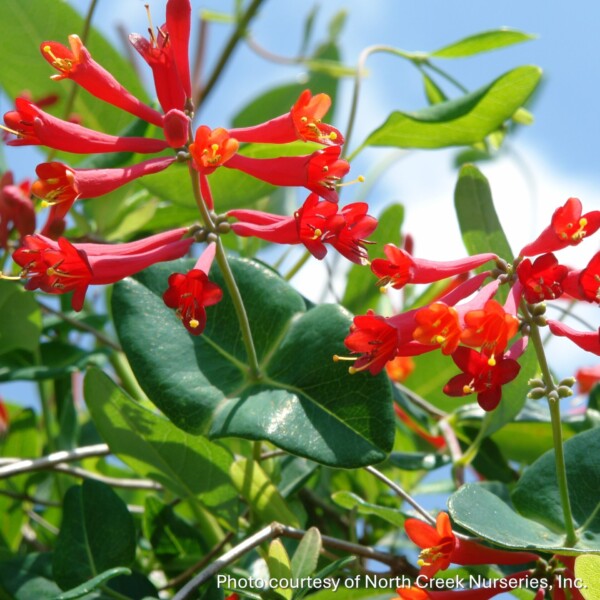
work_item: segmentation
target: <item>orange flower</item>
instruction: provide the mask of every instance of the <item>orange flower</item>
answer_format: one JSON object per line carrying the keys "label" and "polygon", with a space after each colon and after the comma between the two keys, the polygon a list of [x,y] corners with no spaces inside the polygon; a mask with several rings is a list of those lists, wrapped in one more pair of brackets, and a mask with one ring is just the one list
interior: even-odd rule
{"label": "orange flower", "polygon": [[413,333],[413,338],[420,343],[428,345],[440,345],[443,355],[450,355],[457,349],[461,336],[461,330],[457,310],[440,302],[431,304],[427,307],[420,310],[415,314],[415,320],[418,325]]}
{"label": "orange flower", "polygon": [[484,304],[483,309],[474,310],[466,313],[464,319],[466,328],[461,335],[461,341],[465,344],[472,347],[481,347],[481,352],[490,358],[490,367],[495,363],[494,356],[502,354],[507,347],[509,339],[515,335],[519,326],[519,320],[514,316],[505,312],[504,308],[495,300],[491,299]]}

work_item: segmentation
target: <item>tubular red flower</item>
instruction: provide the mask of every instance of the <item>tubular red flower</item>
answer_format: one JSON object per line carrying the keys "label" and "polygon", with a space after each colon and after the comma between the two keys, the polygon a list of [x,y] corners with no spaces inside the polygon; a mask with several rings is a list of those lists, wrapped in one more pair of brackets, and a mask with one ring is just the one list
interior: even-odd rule
{"label": "tubular red flower", "polygon": [[569,198],[564,206],[557,208],[552,217],[551,223],[538,237],[535,241],[525,246],[520,252],[520,256],[531,256],[551,252],[570,246],[578,245],[583,239],[595,233],[600,227],[600,211],[592,211],[582,216],[582,206],[580,200],[576,198]]}
{"label": "tubular red flower", "polygon": [[160,105],[165,113],[172,109],[184,110],[186,94],[175,62],[171,40],[165,26],[156,30],[157,34],[150,30],[150,41],[135,33],[129,36],[129,40],[135,49],[144,59],[152,70],[155,88]]}
{"label": "tubular red flower", "polygon": [[387,362],[395,357],[397,347],[398,337],[396,327],[390,326],[385,318],[375,315],[371,310],[365,315],[355,317],[348,336],[344,340],[346,347],[354,353],[360,353],[361,355],[349,370],[351,374],[367,370],[374,376],[381,371]]}
{"label": "tubular red flower", "polygon": [[36,219],[34,207],[30,197],[30,187],[29,182],[25,180],[20,185],[15,185],[12,173],[8,170],[0,179],[0,248],[6,249],[9,236],[13,230],[16,230],[21,238],[34,232]]}
{"label": "tubular red flower", "polygon": [[231,135],[241,142],[266,143],[288,143],[297,140],[310,141],[327,145],[341,145],[344,141],[342,134],[335,128],[321,121],[331,106],[331,98],[326,94],[319,94],[312,96],[310,90],[304,90],[290,111],[267,122],[244,128],[238,128],[230,130]]}
{"label": "tubular red flower", "polygon": [[515,359],[503,357],[493,357],[493,362],[487,355],[465,347],[459,347],[452,355],[453,360],[463,373],[452,378],[443,388],[444,393],[450,396],[465,396],[473,393],[477,393],[477,402],[486,411],[494,410],[500,402],[502,391],[502,386],[516,378],[520,370],[520,366]]}
{"label": "tubular red flower", "polygon": [[517,275],[523,286],[523,293],[525,298],[528,303],[535,303],[558,298],[562,295],[563,291],[562,283],[568,272],[568,268],[559,264],[554,254],[548,253],[537,258],[533,263],[528,258],[521,261],[517,267]]}
{"label": "tubular red flower", "polygon": [[428,578],[432,577],[439,571],[447,569],[451,563],[463,565],[502,564],[520,564],[537,561],[538,555],[527,552],[516,552],[485,546],[476,542],[462,539],[454,535],[448,514],[442,511],[436,518],[436,527],[417,519],[412,518],[405,520],[405,529],[408,536],[422,551],[419,558],[420,574]]}
{"label": "tubular red flower", "polygon": [[254,236],[274,243],[297,244],[302,243],[316,258],[321,259],[328,253],[325,244],[330,244],[347,259],[358,264],[363,264],[367,261],[366,243],[365,238],[369,236],[377,226],[377,220],[366,213],[369,206],[365,203],[353,203],[339,210],[337,205],[324,201],[320,201],[318,195],[314,193],[308,196],[302,207],[297,210],[291,218],[252,210],[234,210],[228,212],[228,216],[239,219],[239,222],[231,224],[232,230],[237,234],[243,236]]}
{"label": "tubular red flower", "polygon": [[150,237],[144,245],[144,240],[130,244],[111,245],[99,244],[72,244],[64,238],[59,238],[58,243],[41,235],[26,236],[21,247],[13,253],[13,260],[22,267],[21,277],[28,279],[25,288],[31,290],[39,289],[52,294],[60,294],[73,291],[72,308],[78,312],[82,308],[88,286],[92,284],[110,284],[118,281],[158,262],[180,258],[186,253],[193,242],[193,238],[182,239],[182,229]]}
{"label": "tubular red flower", "polygon": [[344,176],[348,173],[350,166],[348,162],[339,158],[341,150],[338,146],[332,146],[315,152],[309,155],[263,159],[257,159],[236,154],[224,166],[240,170],[256,178],[276,186],[299,186],[304,187],[330,202],[338,203],[336,187]]}
{"label": "tubular red flower", "polygon": [[222,298],[222,291],[219,286],[208,279],[208,273],[215,255],[216,245],[211,243],[199,258],[194,268],[185,274],[179,273],[173,273],[169,278],[168,287],[163,296],[163,300],[168,307],[176,309],[176,316],[181,319],[187,331],[193,335],[200,335],[205,328],[207,317],[205,307],[218,303]]}
{"label": "tubular red flower", "polygon": [[497,255],[490,253],[480,254],[452,261],[431,261],[413,257],[407,251],[388,243],[384,248],[387,259],[374,259],[371,264],[371,270],[379,278],[378,285],[385,286],[389,285],[396,289],[400,289],[408,283],[420,284],[431,283],[450,277],[465,273],[482,265],[491,260],[497,260]]}
{"label": "tubular red flower", "polygon": [[54,220],[63,219],[76,200],[95,198],[106,194],[140,177],[162,171],[175,162],[174,157],[151,159],[129,167],[106,169],[73,169],[59,162],[41,163],[35,168],[39,179],[32,184],[32,193],[53,207],[51,213]]}
{"label": "tubular red flower", "polygon": [[9,128],[17,133],[17,139],[9,141],[8,145],[18,146],[25,145],[44,145],[53,149],[82,154],[117,152],[154,153],[162,151],[168,147],[168,143],[163,140],[139,137],[119,137],[98,132],[57,118],[44,112],[32,103],[22,98],[16,98],[16,111],[10,111],[4,115],[4,121]]}
{"label": "tubular red flower", "polygon": [[194,162],[194,167],[199,171],[207,175],[211,174],[217,167],[221,166],[234,158],[237,152],[239,145],[238,141],[230,135],[226,129],[220,128],[212,130],[208,127],[203,125],[196,130],[194,143],[190,145],[189,150]]}
{"label": "tubular red flower", "polygon": [[51,41],[43,42],[40,47],[42,55],[52,67],[58,70],[60,74],[50,77],[55,80],[71,79],[91,94],[103,101],[113,105],[157,126],[162,127],[163,117],[159,112],[144,104],[119,83],[112,75],[92,59],[91,55],[77,35],[69,35],[70,50],[61,44]]}
{"label": "tubular red flower", "polygon": [[188,49],[190,36],[191,22],[191,5],[190,0],[168,0],[166,8],[166,28],[168,32],[173,54],[173,59],[184,91],[187,98],[191,98],[192,96]]}
{"label": "tubular red flower", "polygon": [[584,298],[589,302],[600,303],[600,252],[597,252],[592,258],[584,270],[582,270],[579,276],[578,283]]}
{"label": "tubular red flower", "polygon": [[507,346],[509,341],[517,332],[519,325],[519,320],[511,314],[507,313],[504,309],[496,300],[490,299],[484,305],[482,309],[468,311],[464,316],[466,328],[461,334],[461,340],[465,345],[473,347],[480,347],[483,354],[489,358],[492,364],[495,356],[503,353]]}
{"label": "tubular red flower", "polygon": [[551,332],[555,335],[559,336],[566,337],[582,349],[597,355],[600,355],[600,328],[598,331],[586,332],[579,332],[566,325],[561,322],[548,319],[547,322]]}

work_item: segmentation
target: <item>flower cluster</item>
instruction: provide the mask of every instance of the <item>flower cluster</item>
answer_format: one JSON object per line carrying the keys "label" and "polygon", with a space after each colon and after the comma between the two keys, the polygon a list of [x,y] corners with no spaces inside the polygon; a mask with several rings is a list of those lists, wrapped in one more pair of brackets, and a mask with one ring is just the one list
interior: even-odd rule
{"label": "flower cluster", "polygon": [[[349,170],[348,162],[340,158],[344,137],[335,127],[322,122],[332,103],[327,95],[304,90],[289,112],[257,126],[229,129],[200,125],[193,131],[193,96],[188,57],[191,11],[191,0],[167,0],[165,24],[156,30],[149,28],[149,39],[133,33],[129,40],[151,68],[160,111],[139,100],[94,59],[79,36],[70,34],[68,47],[55,41],[43,41],[39,48],[44,59],[57,71],[52,80],[71,80],[94,97],[112,105],[157,128],[157,137],[116,136],[90,129],[73,120],[63,120],[44,111],[42,105],[23,95],[15,100],[15,108],[4,115],[9,146],[42,145],[55,150],[82,154],[127,152],[149,156],[146,160],[121,168],[75,168],[56,160],[37,165],[37,180],[27,189],[13,186],[9,173],[1,182],[0,205],[0,243],[4,248],[11,226],[24,240],[12,258],[22,269],[20,276],[28,281],[25,287],[55,294],[73,292],[72,308],[80,311],[89,284],[113,283],[157,262],[185,256],[194,240],[194,230],[175,230],[129,244],[104,245],[70,243],[56,227],[47,227],[34,236],[35,222],[29,191],[50,208],[48,224],[62,224],[76,201],[102,197],[135,180],[161,172],[176,162],[188,162],[192,177],[197,177],[201,200],[210,211],[215,207],[208,177],[221,167],[238,170],[276,186],[301,186],[312,192],[302,207],[291,218],[248,210],[232,210],[228,216],[237,220],[230,229],[240,236],[254,235],[281,244],[303,244],[316,258],[323,258],[328,243],[354,263],[367,263],[366,240],[378,223],[367,212],[367,204],[355,203],[339,209],[337,187]],[[207,278],[215,253],[215,244],[210,244],[190,272],[172,274],[163,301],[174,310],[190,333],[197,335],[203,331],[206,320],[205,307],[220,301],[223,292]],[[296,141],[318,143],[322,148],[305,155],[257,159],[240,153],[241,145],[251,143],[285,144]],[[205,223],[204,240],[214,223]]]}
{"label": "flower cluster", "polygon": [[[437,517],[435,527],[417,519],[407,519],[405,523],[405,531],[411,541],[421,548],[418,562],[420,570],[414,586],[397,588],[398,597],[393,600],[487,600],[501,593],[521,588],[527,588],[530,583],[533,590],[537,590],[536,600],[543,600],[546,589],[553,590],[552,598],[562,600],[566,597],[565,591],[569,592],[572,598],[579,600],[583,598],[580,592],[575,585],[574,566],[575,556],[554,556],[547,562],[533,552],[514,551],[486,546],[472,539],[454,532],[448,514],[442,511]],[[455,590],[451,584],[446,590],[444,586],[434,585],[442,582],[432,579],[438,572],[446,570],[452,563],[464,566],[487,565],[515,565],[534,564],[533,568],[512,573],[499,579],[491,580],[480,578],[479,587]]]}
{"label": "flower cluster", "polygon": [[[531,305],[562,298],[600,303],[600,252],[595,254],[584,269],[578,270],[559,264],[554,252],[579,243],[600,229],[600,210],[583,214],[580,200],[572,198],[556,210],[549,225],[534,241],[523,248],[511,267],[492,254],[481,254],[453,261],[437,262],[414,257],[406,250],[390,244],[385,247],[385,258],[372,260],[371,269],[378,279],[378,285],[399,290],[408,284],[426,284],[457,276],[466,277],[440,297],[426,306],[389,317],[378,316],[371,311],[355,318],[345,344],[355,355],[351,373],[367,370],[374,375],[398,357],[410,357],[439,349],[445,355],[449,355],[461,372],[446,383],[443,390],[449,396],[477,395],[477,401],[484,410],[493,410],[501,400],[502,386],[517,378],[520,368],[518,360],[526,348],[527,336],[518,334],[532,317]],[[537,319],[538,324],[547,324],[553,334],[566,337],[587,351],[600,355],[600,335],[598,331],[580,333],[559,321]],[[468,272],[496,260],[499,269],[469,277]],[[506,301],[501,304],[495,297],[502,283],[510,286]],[[493,280],[481,287],[489,276]]]}

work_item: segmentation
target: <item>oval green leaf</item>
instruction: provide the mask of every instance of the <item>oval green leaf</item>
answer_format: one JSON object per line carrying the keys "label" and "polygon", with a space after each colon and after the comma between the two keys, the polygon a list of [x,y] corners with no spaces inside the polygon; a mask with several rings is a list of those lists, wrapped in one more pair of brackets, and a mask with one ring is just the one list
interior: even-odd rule
{"label": "oval green leaf", "polygon": [[529,34],[516,30],[505,28],[482,32],[462,39],[430,53],[429,56],[437,58],[455,58],[464,57],[491,51],[535,39],[535,35]]}
{"label": "oval green leaf", "polygon": [[[263,376],[258,383],[249,378],[247,360],[234,308],[227,294],[219,304],[208,309],[208,324],[202,336],[194,337],[188,334],[162,300],[169,274],[174,271],[184,272],[193,267],[193,261],[156,266],[118,284],[113,295],[113,312],[118,335],[140,384],[151,400],[179,427],[189,432],[207,434],[214,438],[234,436],[255,440],[266,440],[292,453],[332,466],[353,468],[381,461],[392,448],[394,431],[390,384],[385,376],[372,377],[368,373],[349,376],[345,367],[332,361],[332,355],[348,353],[343,344],[351,322],[350,315],[339,306],[323,305],[308,309],[302,297],[288,284],[267,267],[245,259],[231,259],[231,266],[245,303]],[[210,277],[225,289],[222,278],[217,268],[213,268]]]}
{"label": "oval green leaf", "polygon": [[384,124],[370,134],[362,146],[389,146],[403,148],[440,148],[454,146],[469,145],[483,141],[486,136],[495,131],[517,111],[527,100],[536,88],[541,78],[541,70],[534,66],[522,66],[506,73],[490,84],[457,99],[439,103],[422,110],[410,113],[399,111],[393,112]]}

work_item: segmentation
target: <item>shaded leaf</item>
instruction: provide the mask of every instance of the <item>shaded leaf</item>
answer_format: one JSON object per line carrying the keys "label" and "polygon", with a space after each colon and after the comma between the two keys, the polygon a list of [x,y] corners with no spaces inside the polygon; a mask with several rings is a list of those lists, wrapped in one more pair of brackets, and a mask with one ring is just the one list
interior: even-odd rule
{"label": "shaded leaf", "polygon": [[144,408],[132,400],[101,371],[93,369],[85,376],[84,393],[87,405],[98,430],[114,454],[141,476],[150,478],[161,483],[179,497],[186,498],[202,494],[202,503],[208,506],[221,509],[232,518],[236,493],[227,474],[233,458],[225,449],[199,436],[193,436],[176,427],[168,420]]}
{"label": "shaded leaf", "polygon": [[[119,337],[135,373],[148,396],[177,426],[194,433],[207,433],[213,437],[237,436],[249,439],[265,439],[290,452],[329,465],[355,467],[383,460],[393,444],[393,416],[390,387],[386,377],[359,374],[350,378],[344,366],[332,364],[332,355],[345,353],[343,342],[350,325],[350,318],[344,310],[334,305],[324,305],[307,310],[302,297],[268,268],[248,260],[231,259],[230,263],[246,307],[263,376],[258,382],[251,378],[234,308],[227,294],[219,304],[208,309],[208,324],[202,336],[191,337],[161,300],[168,276],[174,270],[185,271],[193,266],[193,261],[158,265],[118,284],[113,294],[113,312]],[[214,266],[210,277],[225,289],[220,272]],[[145,326],[148,318],[152,320],[152,327]]]}
{"label": "shaded leaf", "polygon": [[136,544],[133,520],[124,502],[105,484],[92,480],[87,480],[80,486],[72,486],[65,494],[63,518],[53,557],[53,570],[56,581],[64,589],[69,590],[114,567],[122,567],[130,565],[134,561]]}
{"label": "shaded leaf", "polygon": [[57,596],[54,600],[74,600],[82,597],[95,590],[99,587],[103,585],[111,579],[120,575],[127,575],[131,574],[131,570],[123,567],[117,567],[106,571],[78,586]]}
{"label": "shaded leaf", "polygon": [[[275,539],[270,543],[267,558],[267,563],[269,570],[269,574],[271,578],[277,581],[285,580],[289,581],[292,576],[291,566],[288,554],[280,539]],[[284,587],[277,587],[272,589],[277,595],[287,600],[291,600],[293,592],[292,588]]]}
{"label": "shaded leaf", "polygon": [[364,515],[373,515],[381,518],[397,527],[403,527],[405,518],[399,510],[373,504],[365,501],[354,493],[347,491],[339,491],[332,494],[332,500],[340,506],[349,510],[356,509],[359,514]]}
{"label": "shaded leaf", "polygon": [[17,349],[21,349],[34,352],[38,349],[41,330],[41,314],[34,295],[26,291],[20,286],[12,282],[0,280],[0,356]]}
{"label": "shaded leaf", "polygon": [[300,579],[311,576],[316,570],[322,545],[321,536],[319,530],[315,527],[310,527],[301,540],[291,560],[291,568],[292,574],[295,579]]}

